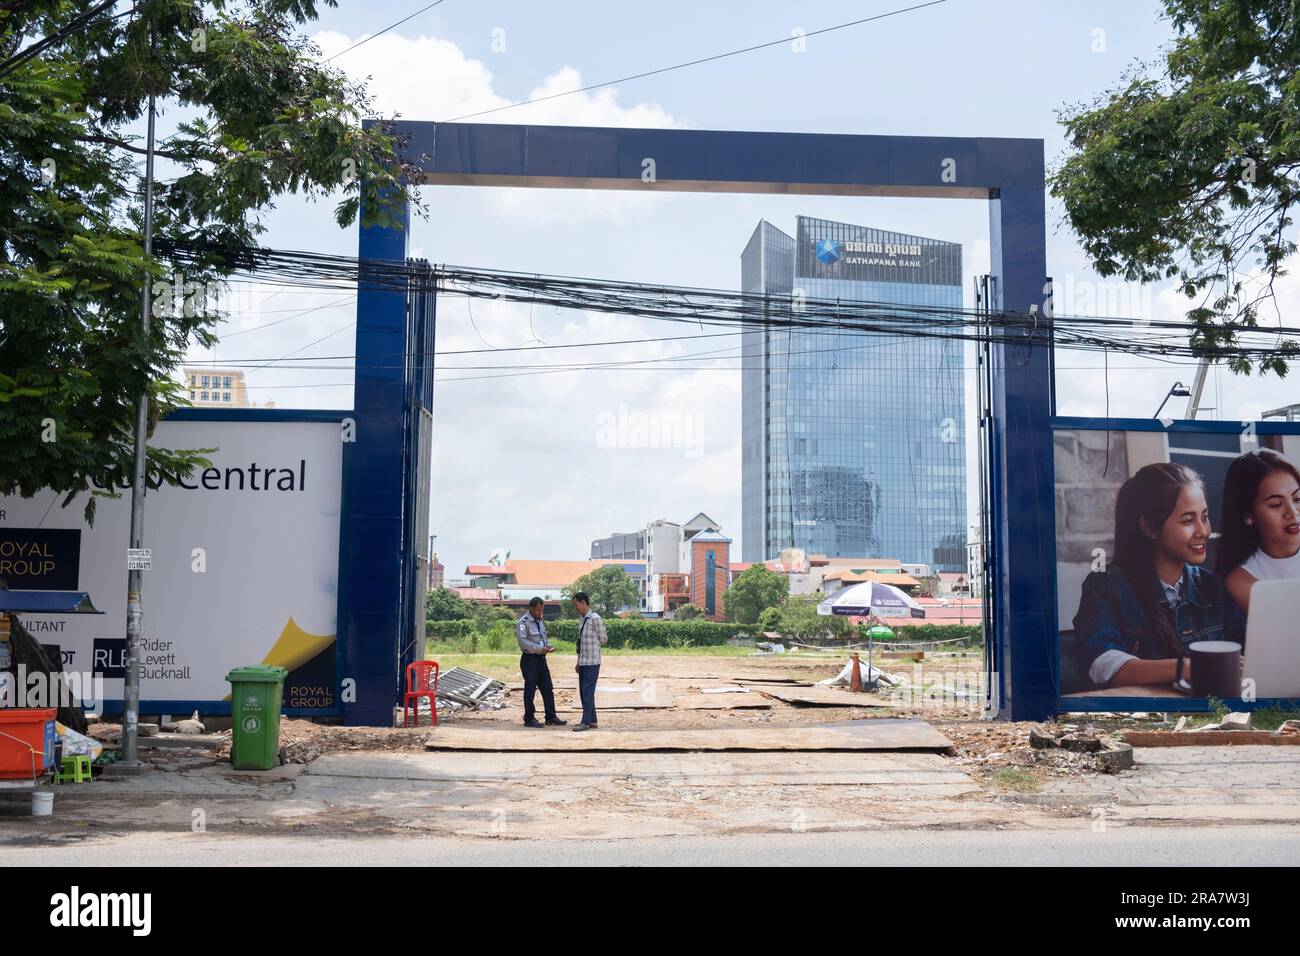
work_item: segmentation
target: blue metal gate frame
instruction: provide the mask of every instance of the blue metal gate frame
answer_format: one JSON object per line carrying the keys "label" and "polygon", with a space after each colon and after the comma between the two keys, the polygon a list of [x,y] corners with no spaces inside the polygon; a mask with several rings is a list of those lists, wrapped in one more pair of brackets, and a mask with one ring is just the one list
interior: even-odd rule
{"label": "blue metal gate frame", "polygon": [[[988,201],[995,310],[1046,312],[1044,152],[1042,140],[600,128],[398,121],[391,126],[404,141],[404,154],[423,172],[422,184],[981,199]],[[389,725],[401,679],[404,622],[411,619],[410,567],[423,544],[414,538],[404,464],[430,455],[410,428],[404,369],[391,357],[424,353],[432,367],[432,352],[410,342],[407,295],[363,283],[358,286],[355,400],[358,439],[349,463],[347,586],[340,629],[348,675],[356,681],[356,700],[343,703],[347,723]],[[1016,720],[1042,719],[1055,712],[1058,691],[1054,680],[1055,574],[1053,549],[1044,546],[1054,527],[1050,329],[1045,318],[1042,336],[1003,332],[992,397],[995,415],[991,535],[1000,573],[991,583],[999,609],[995,638],[1003,670],[998,676],[1002,714]],[[361,228],[359,257],[400,262],[407,258],[409,209],[400,217],[407,228]]]}

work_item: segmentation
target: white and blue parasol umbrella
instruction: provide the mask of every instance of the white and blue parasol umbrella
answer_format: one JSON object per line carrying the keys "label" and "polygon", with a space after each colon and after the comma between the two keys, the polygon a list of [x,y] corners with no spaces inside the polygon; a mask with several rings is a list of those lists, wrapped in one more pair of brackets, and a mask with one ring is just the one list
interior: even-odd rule
{"label": "white and blue parasol umbrella", "polygon": [[819,615],[866,616],[874,614],[883,617],[900,617],[925,618],[925,609],[898,587],[873,581],[868,581],[844,587],[818,605],[817,611]]}

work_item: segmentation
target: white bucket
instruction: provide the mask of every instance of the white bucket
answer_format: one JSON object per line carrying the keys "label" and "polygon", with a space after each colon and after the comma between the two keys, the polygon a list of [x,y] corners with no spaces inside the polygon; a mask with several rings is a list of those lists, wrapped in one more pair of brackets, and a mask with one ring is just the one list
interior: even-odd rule
{"label": "white bucket", "polygon": [[54,796],[53,791],[34,791],[32,797],[32,816],[48,816],[52,815]]}

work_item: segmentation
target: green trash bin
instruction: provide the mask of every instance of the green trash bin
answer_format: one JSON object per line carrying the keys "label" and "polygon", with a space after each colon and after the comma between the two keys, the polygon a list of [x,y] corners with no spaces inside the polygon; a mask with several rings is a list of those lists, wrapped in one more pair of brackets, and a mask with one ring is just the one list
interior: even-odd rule
{"label": "green trash bin", "polygon": [[284,667],[266,665],[255,665],[232,669],[225,678],[232,684],[232,736],[231,763],[235,770],[269,770],[279,765],[279,737],[283,684],[288,672]]}

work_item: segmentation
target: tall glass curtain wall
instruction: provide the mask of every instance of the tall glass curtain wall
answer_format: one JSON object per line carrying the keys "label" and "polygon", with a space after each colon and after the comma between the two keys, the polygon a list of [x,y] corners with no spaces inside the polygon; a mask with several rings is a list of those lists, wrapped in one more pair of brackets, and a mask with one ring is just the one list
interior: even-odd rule
{"label": "tall glass curtain wall", "polygon": [[[742,501],[743,560],[763,560],[790,546],[833,557],[879,557],[954,571],[965,569],[966,504],[963,342],[890,333],[802,330],[747,333],[742,388]],[[797,240],[762,222],[742,257],[743,290],[824,301],[866,301],[899,305],[962,308],[960,245],[846,224],[798,217]]]}

